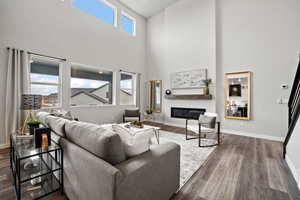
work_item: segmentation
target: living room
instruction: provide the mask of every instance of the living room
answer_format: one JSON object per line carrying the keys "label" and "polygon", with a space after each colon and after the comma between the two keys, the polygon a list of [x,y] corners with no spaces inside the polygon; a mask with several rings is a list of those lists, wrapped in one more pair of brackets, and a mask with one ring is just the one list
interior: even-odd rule
{"label": "living room", "polygon": [[[105,131],[119,134],[122,142],[126,140],[120,132],[125,129],[153,128],[151,142],[157,149],[158,156],[150,159],[151,145],[147,143],[147,148],[127,155],[123,165],[133,156],[144,156],[151,161],[158,159],[148,169],[152,176],[141,174],[146,180],[124,178],[119,185],[112,187],[112,195],[105,190],[108,186],[86,181],[82,176],[68,177],[81,171],[69,171],[71,161],[80,166],[85,158],[67,157],[71,147],[63,141],[62,148],[66,155],[63,170],[65,176],[74,182],[62,184],[63,195],[58,192],[44,198],[57,199],[151,199],[295,199],[299,198],[300,164],[297,154],[299,144],[297,135],[298,123],[297,67],[299,63],[300,29],[298,25],[300,2],[296,0],[279,1],[259,0],[155,0],[150,1],[114,0],[56,0],[34,1],[2,0],[0,4],[0,91],[1,97],[0,116],[0,183],[6,187],[0,188],[0,199],[23,199],[23,188],[18,195],[18,183],[14,182],[10,159],[11,137],[19,129],[20,135],[28,131],[25,123],[27,114],[41,111],[53,114],[60,112],[71,116],[75,123],[89,123],[106,127]],[[71,141],[94,155],[94,140],[86,141],[89,145],[76,141],[82,137],[79,126],[64,125],[64,131],[74,132]],[[41,95],[41,105],[24,110],[21,100],[24,96]],[[31,116],[50,126],[52,132],[62,121],[43,121],[43,116]],[[40,184],[32,184],[26,193],[38,193]],[[158,163],[170,161],[176,164],[164,167]],[[126,115],[134,119],[135,123],[128,123]],[[200,126],[208,120],[212,127]],[[90,164],[89,170],[95,169],[97,165]],[[286,153],[285,160],[282,155],[282,148]],[[175,145],[164,146],[168,141]],[[238,100],[241,96],[245,97],[243,101]]]}

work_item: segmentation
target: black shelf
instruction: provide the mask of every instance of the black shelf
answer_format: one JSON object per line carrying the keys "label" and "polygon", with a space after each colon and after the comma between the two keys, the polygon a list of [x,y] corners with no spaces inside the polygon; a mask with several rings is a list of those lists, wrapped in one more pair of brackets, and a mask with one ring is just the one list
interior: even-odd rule
{"label": "black shelf", "polygon": [[194,95],[165,95],[166,100],[167,99],[180,100],[211,100],[213,99],[212,95],[198,95],[192,94]]}

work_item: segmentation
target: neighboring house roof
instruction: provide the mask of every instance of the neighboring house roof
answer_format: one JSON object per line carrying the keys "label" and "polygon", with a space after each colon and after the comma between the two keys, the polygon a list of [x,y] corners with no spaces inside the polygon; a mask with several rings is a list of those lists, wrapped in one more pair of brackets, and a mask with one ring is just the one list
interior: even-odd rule
{"label": "neighboring house roof", "polygon": [[71,88],[71,97],[73,97],[79,95],[81,93],[87,92],[88,93],[92,93],[110,84],[108,83],[105,84],[97,88]]}
{"label": "neighboring house roof", "polygon": [[132,96],[132,90],[130,89],[120,89],[122,92],[128,95]]}
{"label": "neighboring house roof", "polygon": [[71,98],[77,96],[81,94],[84,94],[90,97],[95,99],[104,104],[108,104],[110,102],[104,98],[94,94],[92,93],[108,85],[110,83],[106,83],[108,84],[105,84],[97,88],[72,88],[71,91]]}

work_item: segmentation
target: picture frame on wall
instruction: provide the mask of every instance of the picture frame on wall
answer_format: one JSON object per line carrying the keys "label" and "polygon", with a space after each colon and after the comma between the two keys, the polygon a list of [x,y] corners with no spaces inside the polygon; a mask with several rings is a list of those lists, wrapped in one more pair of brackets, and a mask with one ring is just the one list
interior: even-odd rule
{"label": "picture frame on wall", "polygon": [[206,80],[207,78],[207,69],[195,69],[195,70],[176,72],[171,74],[171,88],[174,89],[195,89],[205,87],[203,80]]}

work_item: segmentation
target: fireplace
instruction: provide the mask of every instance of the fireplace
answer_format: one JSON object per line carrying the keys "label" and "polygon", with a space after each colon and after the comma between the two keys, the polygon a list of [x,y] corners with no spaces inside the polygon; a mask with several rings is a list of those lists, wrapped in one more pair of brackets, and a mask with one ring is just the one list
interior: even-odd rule
{"label": "fireplace", "polygon": [[199,116],[200,115],[205,113],[206,111],[206,109],[200,108],[189,108],[175,107],[171,107],[171,117],[174,118],[191,119],[193,119],[198,120]]}

